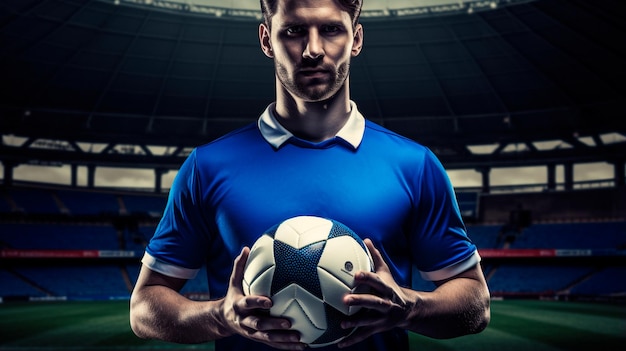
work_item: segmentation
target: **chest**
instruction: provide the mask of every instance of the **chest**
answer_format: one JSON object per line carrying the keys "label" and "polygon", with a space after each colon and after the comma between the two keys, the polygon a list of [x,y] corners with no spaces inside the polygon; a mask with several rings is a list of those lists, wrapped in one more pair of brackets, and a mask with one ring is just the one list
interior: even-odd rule
{"label": "chest", "polygon": [[402,226],[412,209],[414,194],[406,179],[407,175],[398,164],[377,156],[357,154],[349,150],[333,149],[329,150],[286,150],[262,157],[251,157],[221,166],[220,174],[214,178],[207,189],[206,198],[213,212],[207,215],[212,216],[221,236],[236,237],[242,245],[251,245],[264,230],[285,219],[299,215],[313,215],[335,219],[347,225],[363,237],[378,237],[402,232]]}

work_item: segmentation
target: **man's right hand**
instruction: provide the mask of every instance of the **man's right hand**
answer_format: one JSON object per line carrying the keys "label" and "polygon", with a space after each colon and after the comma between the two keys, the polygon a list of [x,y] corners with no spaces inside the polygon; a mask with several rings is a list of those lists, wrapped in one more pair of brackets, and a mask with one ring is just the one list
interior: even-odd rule
{"label": "man's right hand", "polygon": [[291,325],[290,320],[270,316],[269,311],[272,305],[272,300],[265,296],[244,296],[242,285],[244,270],[250,251],[249,247],[244,247],[239,256],[235,259],[227,293],[222,302],[221,311],[224,326],[229,330],[230,334],[238,334],[255,341],[263,343],[275,348],[285,350],[302,350],[307,346],[300,342],[300,336],[298,332],[290,329]]}

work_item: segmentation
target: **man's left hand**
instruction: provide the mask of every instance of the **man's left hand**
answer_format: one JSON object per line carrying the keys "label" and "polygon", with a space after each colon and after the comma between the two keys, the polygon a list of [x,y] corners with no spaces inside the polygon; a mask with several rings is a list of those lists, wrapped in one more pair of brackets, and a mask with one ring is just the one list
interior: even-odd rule
{"label": "man's left hand", "polygon": [[358,306],[368,310],[363,313],[357,313],[355,317],[342,322],[342,327],[346,329],[359,327],[354,333],[339,343],[338,347],[347,347],[363,340],[376,333],[382,332],[397,327],[402,327],[407,321],[415,305],[409,299],[404,289],[397,284],[380,252],[373,244],[369,238],[364,241],[370,252],[373,260],[375,272],[360,271],[355,276],[355,284],[369,286],[370,294],[349,294],[344,297],[344,303],[350,306]]}

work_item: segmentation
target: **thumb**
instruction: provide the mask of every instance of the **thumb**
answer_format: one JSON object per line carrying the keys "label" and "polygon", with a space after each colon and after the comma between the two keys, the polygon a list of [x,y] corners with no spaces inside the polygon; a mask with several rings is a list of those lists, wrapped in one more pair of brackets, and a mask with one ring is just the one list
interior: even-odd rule
{"label": "thumb", "polygon": [[233,269],[230,278],[230,286],[237,289],[243,293],[243,286],[242,284],[244,273],[246,263],[249,256],[250,250],[248,247],[244,247],[239,255],[235,259],[233,265]]}
{"label": "thumb", "polygon": [[368,238],[369,239],[364,239],[364,242],[370,252],[374,266],[374,271],[376,272],[385,271],[389,271],[389,268],[384,260],[381,253],[380,252],[374,245],[372,241]]}

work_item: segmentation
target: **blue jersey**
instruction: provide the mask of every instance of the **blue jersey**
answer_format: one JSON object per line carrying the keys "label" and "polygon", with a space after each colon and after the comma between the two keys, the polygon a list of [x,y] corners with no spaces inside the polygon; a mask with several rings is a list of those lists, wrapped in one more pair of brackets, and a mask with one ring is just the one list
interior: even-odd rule
{"label": "blue jersey", "polygon": [[[311,215],[335,219],[351,228],[363,238],[370,238],[386,260],[397,282],[410,287],[412,266],[416,266],[424,278],[431,280],[446,279],[474,266],[480,259],[475,247],[468,238],[451,185],[443,167],[432,152],[423,146],[364,119],[352,103],[352,114],[349,121],[335,138],[319,143],[313,143],[294,137],[277,123],[269,106],[257,124],[252,124],[195,149],[183,164],[172,186],[162,220],[147,248],[143,262],[152,269],[179,278],[190,278],[206,264],[211,296],[215,298],[223,297],[226,292],[234,258],[239,254],[243,246],[251,246],[265,230],[288,218],[301,215]],[[409,349],[406,331],[393,330],[376,336],[354,349]],[[216,341],[216,348],[262,350],[264,346],[237,336]]]}

